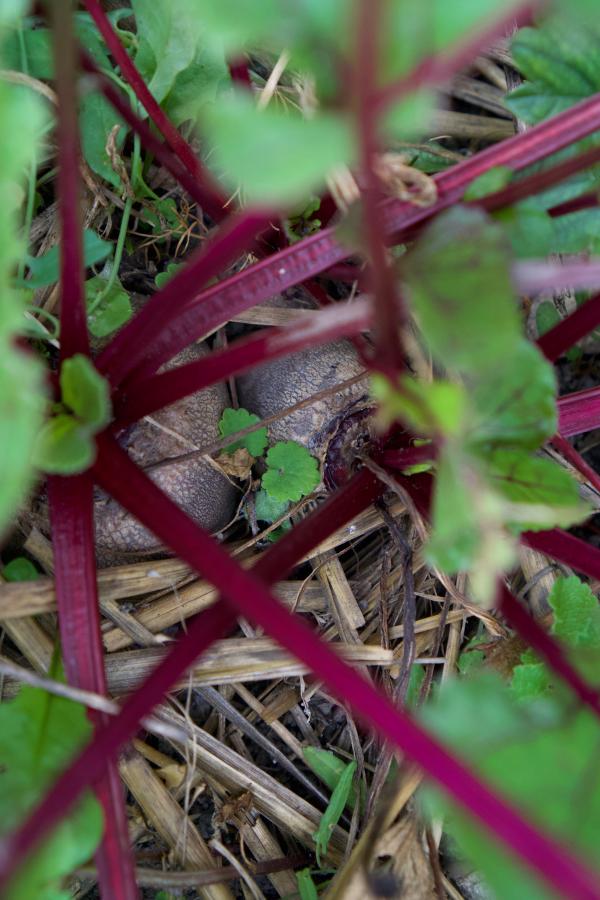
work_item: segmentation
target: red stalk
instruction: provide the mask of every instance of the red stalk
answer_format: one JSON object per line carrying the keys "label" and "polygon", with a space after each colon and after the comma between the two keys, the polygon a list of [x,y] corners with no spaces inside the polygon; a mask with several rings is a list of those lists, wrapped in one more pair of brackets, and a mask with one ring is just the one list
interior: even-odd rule
{"label": "red stalk", "polygon": [[567,317],[543,335],[537,342],[539,348],[549,361],[553,362],[585,336],[600,326],[600,293],[586,301]]}
{"label": "red stalk", "polygon": [[218,223],[228,215],[223,208],[223,199],[213,186],[207,183],[206,177],[201,181],[194,177],[167,144],[161,142],[153,133],[149,125],[133,112],[128,101],[101,70],[96,65],[94,61],[85,51],[80,50],[81,67],[94,77],[98,88],[132,130],[138,134],[143,144],[154,156],[179,182],[193,199]]}
{"label": "red stalk", "polygon": [[590,192],[557,205],[548,210],[549,215],[553,217],[559,217],[583,210],[595,208],[599,205],[599,198],[597,192]]}
{"label": "red stalk", "polygon": [[510,183],[503,189],[472,202],[472,204],[489,211],[493,211],[513,204],[523,199],[541,192],[561,182],[578,172],[594,165],[600,161],[600,147],[595,146],[575,156],[562,161],[542,171]]}
{"label": "red stalk", "polygon": [[247,88],[251,88],[251,80],[249,71],[247,61],[245,56],[242,56],[228,64],[229,71],[233,82],[235,82],[238,86],[242,86]]}
{"label": "red stalk", "polygon": [[60,264],[61,308],[61,359],[65,359],[77,353],[89,354],[89,344],[83,286],[84,269],[80,205],[79,165],[81,160],[78,126],[77,67],[71,13],[71,3],[67,0],[57,0],[49,5],[55,67],[55,83],[59,101],[57,127],[58,161],[57,189],[61,229]]}
{"label": "red stalk", "polygon": [[552,445],[574,466],[595,489],[600,493],[600,476],[583,458],[568,441],[559,434],[557,434],[551,440]]}
{"label": "red stalk", "polygon": [[360,164],[360,178],[363,207],[363,226],[369,260],[368,278],[374,295],[375,321],[374,334],[378,361],[383,367],[392,371],[400,371],[404,366],[399,330],[404,318],[399,305],[394,274],[387,258],[384,229],[379,213],[379,209],[384,196],[374,169],[378,147],[377,114],[374,101],[380,55],[382,13],[384,8],[381,0],[357,0],[358,10],[356,60],[354,72],[355,117]]}
{"label": "red stalk", "polygon": [[401,449],[394,449],[384,450],[381,456],[381,464],[385,467],[402,471],[412,466],[434,461],[437,455],[437,450],[434,444],[427,444],[422,446],[413,446]]}
{"label": "red stalk", "polygon": [[[263,212],[256,212],[251,210],[232,217],[203,245],[197,249],[188,262],[164,287],[151,297],[134,319],[120,331],[100,355],[97,361],[98,367],[114,386],[122,382],[144,358],[159,335],[170,334],[177,312],[183,308],[207,280],[218,275],[227,265],[250,246],[257,236],[269,223],[269,216]],[[222,310],[219,322],[227,321],[229,311],[225,306]],[[192,342],[191,338],[186,340],[184,346]]]}
{"label": "red stalk", "polygon": [[[294,285],[306,281],[347,258],[348,249],[336,241],[335,228],[330,227],[264,259],[198,294],[175,319],[169,332],[158,337],[148,355],[148,363],[138,376],[152,374],[188,344],[224,321],[223,310],[239,313]],[[435,177],[438,190],[438,201],[428,209],[419,208],[410,203],[393,200],[384,202],[378,211],[385,234],[391,242],[404,239],[427,221],[461,199],[470,182],[492,167],[505,165],[518,170],[539,161],[600,128],[600,93],[553,118],[481,152]],[[205,304],[213,305],[211,314],[204,308]]]}
{"label": "red stalk", "polygon": [[472,64],[474,58],[497,38],[503,37],[514,29],[528,24],[532,21],[534,13],[545,4],[539,1],[523,3],[509,11],[506,15],[489,23],[482,29],[472,34],[448,51],[425,59],[420,63],[407,75],[381,89],[375,99],[379,112],[413,91],[432,85],[444,83],[458,72]]}
{"label": "red stalk", "polygon": [[559,419],[558,432],[564,437],[573,436],[593,430],[600,427],[600,386],[564,395],[558,399],[558,407]]}
{"label": "red stalk", "polygon": [[578,538],[559,529],[554,529],[549,531],[537,532],[526,532],[521,535],[521,541],[526,545],[559,561],[581,573],[596,580],[600,580],[600,551]]}
{"label": "red stalk", "polygon": [[[560,643],[552,638],[538,623],[522,604],[513,595],[503,583],[500,590],[500,607],[509,624],[526,642],[550,667],[567,684],[573,689],[572,677],[573,669]],[[582,701],[600,717],[600,692],[581,679],[575,692],[578,698]]]}
{"label": "red stalk", "polygon": [[[107,691],[97,592],[93,532],[93,481],[88,473],[71,478],[51,477],[48,481],[48,490],[55,563],[55,586],[59,617],[62,653],[67,681],[76,686],[105,696]],[[128,822],[122,785],[117,768],[113,761],[95,788],[104,813],[105,828],[101,846],[95,855],[102,895],[117,900],[135,900],[139,897],[129,839]],[[90,711],[90,719],[96,728],[106,723],[108,716]]]}
{"label": "red stalk", "polygon": [[166,141],[188,171],[197,182],[204,181],[204,174],[199,160],[190,146],[165,114],[149,90],[144,80],[119,39],[98,0],[83,0],[85,7],[95,23],[115,61],[120,68],[122,74],[131,87],[150,118],[164,137]]}
{"label": "red stalk", "polygon": [[285,326],[264,329],[249,337],[237,341],[226,349],[215,351],[206,357],[153,376],[131,386],[122,396],[124,402],[116,407],[116,418],[119,425],[131,423],[210,385],[243,372],[257,365],[344,337],[351,337],[370,327],[372,317],[371,304],[366,298],[347,305],[338,305],[306,316]]}
{"label": "red stalk", "polygon": [[[55,783],[36,811],[22,829],[0,844],[0,888],[43,835],[59,821],[84,789],[95,782],[102,773],[108,759],[113,759],[121,747],[135,732],[143,716],[158,703],[199,655],[234,626],[236,616],[224,603],[219,602],[187,623],[187,632],[177,646],[157,667],[140,688],[130,695],[119,715],[97,730],[93,742],[89,744]],[[267,584],[278,581],[311,550],[332,533],[370,505],[383,492],[380,483],[367,469],[360,472],[314,513],[308,516],[260,558],[253,573]],[[110,460],[105,466],[101,449],[97,466],[110,469]],[[110,439],[101,438],[102,442],[111,448]]]}

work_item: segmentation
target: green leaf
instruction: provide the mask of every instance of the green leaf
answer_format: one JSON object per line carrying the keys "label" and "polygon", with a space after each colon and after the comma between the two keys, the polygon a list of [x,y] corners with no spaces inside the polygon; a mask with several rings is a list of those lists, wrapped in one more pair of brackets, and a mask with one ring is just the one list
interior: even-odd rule
{"label": "green leaf", "polygon": [[327,808],[321,818],[318,829],[313,836],[316,844],[316,854],[319,867],[321,867],[321,854],[326,854],[329,840],[335,827],[341,816],[347,803],[356,769],[356,763],[354,760],[346,765],[332,794]]}
{"label": "green leaf", "polygon": [[[34,354],[22,352],[14,343],[22,327],[23,315],[22,297],[14,289],[14,272],[23,252],[21,199],[28,172],[35,163],[36,151],[46,120],[42,103],[34,93],[0,81],[0,211],[0,444],[2,456],[2,474],[0,480],[0,534],[2,534],[13,511],[23,500],[33,480],[32,448],[42,421],[45,405],[43,369]],[[16,21],[18,7],[0,3],[0,22],[7,25]],[[0,56],[0,67],[7,68],[4,58]]]}
{"label": "green leaf", "polygon": [[527,81],[510,94],[506,102],[513,113],[528,123],[534,124],[559,113],[600,90],[600,64],[596,50],[600,36],[597,22],[583,25],[565,16],[554,16],[538,28],[525,28],[520,30],[512,41],[511,50],[514,60]]}
{"label": "green leaf", "polygon": [[521,333],[516,301],[510,278],[510,252],[503,229],[477,208],[457,207],[436,218],[417,244],[402,260],[402,271],[409,285],[412,304],[425,337],[437,359],[446,366],[475,374],[494,369],[510,357]]}
{"label": "green leaf", "polygon": [[155,285],[160,289],[182,268],[182,264],[173,263],[169,263],[165,271],[158,273],[155,277]]}
{"label": "green leaf", "polygon": [[316,887],[312,879],[310,871],[307,867],[295,873],[297,881],[300,900],[318,900],[318,895]]}
{"label": "green leaf", "polygon": [[[348,765],[343,760],[331,751],[311,746],[303,747],[303,756],[306,763],[330,790],[334,791]],[[356,802],[357,792],[353,782],[348,795],[347,802],[348,809],[352,810]],[[365,800],[361,790],[361,806]]]}
{"label": "green leaf", "polygon": [[536,324],[537,332],[540,337],[552,329],[561,321],[561,317],[552,301],[543,301],[538,305],[536,312]]}
{"label": "green leaf", "polygon": [[[37,257],[26,256],[27,264],[31,274],[24,285],[29,288],[38,288],[47,286],[59,281],[60,249],[58,243],[41,256]],[[112,244],[103,240],[92,230],[86,229],[83,236],[84,264],[86,268],[104,260],[112,251]]]}
{"label": "green leaf", "polygon": [[538,199],[526,200],[498,212],[493,217],[503,225],[516,257],[521,258],[528,258],[547,255],[557,252],[557,235],[556,224],[558,220],[552,219],[545,209],[540,208]]}
{"label": "green leaf", "polygon": [[556,432],[557,424],[556,397],[556,381],[553,367],[541,354],[537,348],[525,340],[518,340],[497,371],[483,377],[474,376],[471,395],[474,411],[470,432],[467,436],[471,447],[479,453],[482,448],[513,447],[517,446],[525,449],[535,449]]}
{"label": "green leaf", "polygon": [[115,125],[121,126],[115,141],[115,146],[118,151],[122,149],[128,130],[123,119],[116,112],[100,92],[96,91],[84,95],[80,107],[80,129],[83,154],[92,171],[111,184],[117,187],[121,187],[121,179],[111,164],[109,156],[105,149],[109,135]]}
{"label": "green leaf", "polygon": [[557,463],[550,459],[530,455],[519,450],[499,449],[489,455],[486,460],[488,476],[493,487],[503,496],[509,500],[513,509],[507,515],[508,522],[520,531],[546,529],[557,526],[568,527],[590,515],[590,509],[580,501],[576,481]]}
{"label": "green leaf", "polygon": [[[15,828],[38,801],[46,789],[75,753],[90,737],[92,730],[82,706],[39,689],[23,687],[15,699],[0,705],[0,833],[7,834]],[[102,835],[103,819],[99,803],[88,793],[65,821],[54,830],[51,836],[27,861],[27,865],[13,880],[6,894],[7,900],[29,900],[33,897],[61,896],[50,891],[57,891],[59,880],[87,861],[93,853]],[[61,678],[60,669],[54,660],[49,677]]]}
{"label": "green leaf", "polygon": [[437,465],[432,512],[432,535],[427,547],[427,556],[432,564],[449,573],[455,573],[469,568],[473,562],[479,543],[480,535],[476,512],[464,484],[465,478],[464,471],[466,463],[459,453],[447,448],[441,455]]}
{"label": "green leaf", "polygon": [[89,358],[81,354],[76,354],[63,362],[60,375],[60,383],[63,403],[79,417],[79,419],[96,431],[104,427],[111,419],[110,389],[107,381],[99,373]]}
{"label": "green leaf", "polygon": [[[219,433],[225,437],[260,422],[260,418],[255,414],[249,412],[243,408],[236,409],[228,408],[223,411],[219,424]],[[268,432],[266,426],[233,442],[225,448],[226,452],[231,453],[240,448],[246,448],[252,456],[257,457],[262,455],[268,442]]]}
{"label": "green leaf", "polygon": [[159,102],[165,98],[173,86],[177,75],[188,67],[194,60],[198,43],[202,34],[204,9],[201,13],[197,3],[190,4],[189,0],[153,0],[149,3],[145,0],[132,0],[132,7],[135,14],[139,47],[136,57],[136,62],[145,78],[152,93]]}
{"label": "green leaf", "polygon": [[421,382],[407,376],[401,377],[398,389],[384,376],[375,372],[371,377],[371,393],[380,405],[379,413],[385,427],[395,420],[400,419],[407,423],[418,433],[432,435],[441,434],[449,436],[459,433],[464,426],[468,398],[463,385],[454,382],[436,381],[429,383]]}
{"label": "green leaf", "polygon": [[216,101],[220,93],[231,81],[222,45],[207,40],[203,34],[197,43],[194,56],[189,65],[178,73],[168,94],[162,104],[164,111],[177,127],[187,121],[197,122],[208,104]]}
{"label": "green leaf", "polygon": [[[560,693],[528,694],[527,687],[534,687],[535,673],[530,672],[518,704],[514,702],[514,692],[496,676],[485,673],[446,684],[434,701],[423,710],[424,722],[437,736],[463,757],[471,767],[533,820],[543,824],[544,828],[558,840],[567,843],[592,865],[597,864],[597,833],[600,826],[600,784],[588,774],[594,766],[600,737],[600,726],[592,713],[573,706],[572,698]],[[481,827],[460,814],[440,795],[428,793],[428,807],[437,815],[445,815],[447,829],[486,880],[498,900],[510,900],[520,897],[548,900],[555,897],[512,856],[500,848]]]}
{"label": "green leaf", "polygon": [[100,275],[87,280],[85,284],[86,302],[88,309],[88,326],[92,335],[99,338],[105,337],[119,328],[131,318],[133,312],[128,293],[123,288],[118,277],[106,292],[107,281]]}
{"label": "green leaf", "polygon": [[255,494],[255,508],[256,520],[264,522],[271,523],[277,520],[286,512],[289,507],[289,501],[280,501],[273,499],[263,488]]}
{"label": "green leaf", "polygon": [[33,450],[33,464],[39,469],[47,473],[67,475],[84,471],[94,462],[96,450],[94,442],[89,430],[72,416],[63,414],[49,419],[38,434]]}
{"label": "green leaf", "polygon": [[3,578],[8,582],[14,582],[36,580],[39,578],[39,572],[30,560],[24,557],[16,557],[4,566],[1,573]]}
{"label": "green leaf", "polygon": [[463,199],[465,202],[474,201],[482,198],[501,190],[509,184],[513,175],[513,170],[505,166],[497,166],[488,170],[472,181],[466,190]]}
{"label": "green leaf", "polygon": [[257,110],[250,94],[238,92],[220,98],[218,103],[206,108],[203,117],[203,129],[213,149],[207,161],[214,172],[222,176],[228,188],[234,190],[240,188],[246,201],[264,206],[298,203],[310,192],[323,187],[326,175],[337,165],[344,163],[350,164],[354,157],[353,138],[349,124],[340,114],[320,113],[306,120],[292,111],[285,112],[272,105],[263,110]]}
{"label": "green leaf", "polygon": [[296,501],[316,488],[320,481],[320,477],[317,460],[311,456],[307,449],[292,441],[277,442],[268,452],[266,456],[267,469],[262,480],[262,486],[273,499],[281,501],[291,500]]}
{"label": "green leaf", "polygon": [[549,596],[548,601],[554,612],[553,633],[562,639],[573,648],[583,648],[600,649],[600,609],[597,599],[588,585],[575,576],[558,578],[554,584]]}

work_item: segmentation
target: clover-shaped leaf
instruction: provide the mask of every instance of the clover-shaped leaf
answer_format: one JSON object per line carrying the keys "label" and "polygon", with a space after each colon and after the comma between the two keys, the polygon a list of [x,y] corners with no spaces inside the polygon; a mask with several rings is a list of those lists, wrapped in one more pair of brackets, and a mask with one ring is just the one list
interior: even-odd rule
{"label": "clover-shaped leaf", "polygon": [[[260,422],[260,418],[243,408],[236,409],[226,408],[223,413],[219,422],[219,433],[224,437],[230,434],[234,434],[239,431]],[[252,456],[257,457],[262,455],[269,439],[266,426],[230,444],[225,449],[227,453],[231,453],[240,448],[246,448]]]}

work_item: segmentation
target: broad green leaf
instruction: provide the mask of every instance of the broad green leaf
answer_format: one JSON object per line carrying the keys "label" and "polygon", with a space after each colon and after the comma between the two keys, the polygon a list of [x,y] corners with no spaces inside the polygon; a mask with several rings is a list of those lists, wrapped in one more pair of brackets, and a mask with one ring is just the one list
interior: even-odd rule
{"label": "broad green leaf", "polygon": [[264,522],[271,523],[277,520],[286,512],[289,507],[289,501],[281,501],[273,499],[263,488],[255,494],[255,510],[256,520]]}
{"label": "broad green leaf", "polygon": [[107,281],[101,276],[95,276],[85,282],[86,302],[88,309],[88,326],[92,335],[99,338],[107,336],[127,322],[131,317],[133,312],[128,293],[124,289],[117,278],[106,293]]}
{"label": "broad green leaf", "polygon": [[38,434],[33,450],[33,464],[39,469],[47,473],[67,475],[82,472],[91,465],[95,457],[95,445],[88,429],[72,416],[63,414],[49,419]]}
{"label": "broad green leaf", "polygon": [[[519,702],[515,705],[513,692],[497,678],[486,673],[447,684],[433,703],[422,712],[426,725],[535,822],[587,858],[591,866],[597,858],[597,833],[600,826],[600,784],[588,774],[594,768],[600,736],[600,728],[592,713],[574,710],[571,699],[555,694],[527,695],[527,684]],[[516,897],[534,897],[538,900],[549,900],[555,896],[510,855],[500,848],[483,829],[452,808],[437,794],[429,803],[437,815],[445,814],[447,828],[489,883],[497,900],[512,900]]]}
{"label": "broad green leaf", "polygon": [[514,254],[518,258],[528,258],[548,255],[557,251],[556,220],[551,218],[545,209],[540,208],[537,200],[526,200],[494,214],[494,218],[504,226],[507,236],[510,241]]}
{"label": "broad green leaf", "polygon": [[121,179],[111,164],[109,156],[106,150],[106,146],[109,135],[115,125],[121,126],[116,138],[115,145],[118,152],[122,147],[128,130],[123,120],[99,91],[93,91],[83,97],[80,108],[80,128],[82,149],[86,160],[92,170],[99,176],[117,187],[121,187]]}
{"label": "broad green leaf", "polygon": [[[260,422],[260,418],[255,414],[249,412],[243,408],[236,409],[228,408],[223,411],[219,424],[219,432],[224,437]],[[262,455],[268,442],[268,432],[266,426],[233,442],[225,448],[226,452],[231,453],[240,448],[246,448],[252,456],[257,457]]]}
{"label": "broad green leaf", "polygon": [[187,121],[201,122],[201,116],[207,104],[216,101],[222,89],[230,84],[230,76],[222,47],[206,40],[202,35],[196,47],[194,57],[188,66],[177,74],[172,86],[162,104],[164,111],[177,127]]}
{"label": "broad green leaf", "polygon": [[177,75],[184,70],[193,62],[199,40],[203,30],[204,10],[200,2],[192,3],[188,0],[131,0],[136,20],[139,48],[136,58],[136,62],[148,83],[148,87],[159,102],[165,98],[173,86]]}
{"label": "broad green leaf", "polygon": [[468,439],[471,446],[480,452],[482,448],[515,447],[535,449],[555,433],[557,426],[556,397],[556,382],[553,367],[541,354],[535,346],[524,340],[519,340],[505,358],[501,367],[489,377],[478,377],[474,374],[471,395],[474,410],[474,414]]}
{"label": "broad green leaf", "polygon": [[[46,29],[32,29],[30,20],[23,20],[20,36],[17,27],[7,32],[2,45],[2,53],[3,63],[7,68],[18,71],[25,71],[34,78],[48,80],[54,77],[54,68],[50,36],[50,31]],[[22,54],[22,46],[24,50],[25,60]]]}
{"label": "broad green leaf", "polygon": [[511,44],[511,51],[517,65],[527,81],[510,94],[506,102],[511,111],[526,122],[533,124],[559,113],[600,90],[600,63],[596,52],[600,33],[597,22],[583,25],[565,16],[557,16],[549,19],[538,28],[524,28],[517,33]]}
{"label": "broad green leaf", "polygon": [[1,576],[7,581],[12,582],[36,580],[39,576],[39,572],[30,560],[24,557],[16,557],[2,567]]}
{"label": "broad green leaf", "polygon": [[579,498],[577,483],[559,464],[550,459],[531,455],[520,450],[498,449],[486,458],[486,469],[491,485],[510,502],[512,509],[508,511],[507,520],[520,531],[546,529],[556,526],[567,527],[585,518],[590,514],[590,510]]}
{"label": "broad green leaf", "polygon": [[272,105],[263,110],[257,109],[250,95],[239,92],[220,98],[219,102],[205,109],[203,116],[203,129],[211,145],[211,152],[207,161],[215,173],[221,176],[228,188],[235,191],[239,188],[247,202],[265,206],[298,203],[310,192],[318,189],[324,185],[326,175],[337,165],[352,162],[354,155],[354,144],[350,124],[341,114],[321,113],[305,120],[295,112],[281,110]]}
{"label": "broad green leaf", "polygon": [[[0,833],[8,833],[17,826],[39,799],[48,785],[64,767],[77,749],[90,738],[91,730],[84,708],[72,702],[38,689],[23,687],[15,699],[0,705]],[[28,859],[26,867],[13,880],[6,894],[7,900],[23,900],[59,896],[59,880],[91,857],[100,839],[103,828],[103,818],[99,803],[88,793],[63,823],[54,830],[50,838]],[[61,678],[60,668],[53,662],[50,677]]]}
{"label": "broad green leaf", "polygon": [[[14,270],[25,248],[21,236],[21,212],[19,208],[28,171],[35,163],[35,153],[46,121],[41,101],[32,93],[0,81],[0,209],[0,446],[2,450],[2,475],[0,479],[0,535],[13,512],[23,500],[33,478],[32,448],[42,421],[45,403],[42,367],[34,355],[22,352],[15,344],[15,338],[20,331],[23,319],[22,297],[13,289]],[[9,25],[15,20],[20,7],[13,5],[12,10],[0,3],[0,22]],[[0,66],[5,68],[4,59],[0,54]]]}
{"label": "broad green leaf", "polygon": [[[40,257],[26,256],[27,264],[31,274],[24,285],[29,288],[38,288],[47,286],[59,281],[60,249],[58,243]],[[102,240],[94,230],[85,229],[83,236],[84,267],[89,267],[105,259],[112,251],[113,245],[109,242]]]}
{"label": "broad green leaf", "polygon": [[505,364],[521,334],[516,302],[510,278],[510,253],[503,229],[477,208],[457,207],[438,217],[424,233],[418,243],[402,260],[401,269],[410,289],[412,304],[425,337],[436,358],[447,367],[477,374]]}
{"label": "broad green leaf", "polygon": [[262,479],[262,487],[273,499],[282,501],[290,500],[295,502],[316,488],[320,481],[320,475],[316,458],[312,457],[307,449],[292,441],[276,443],[268,452],[266,456],[267,469]]}
{"label": "broad green leaf", "polygon": [[111,415],[110,392],[108,382],[99,373],[89,358],[81,354],[77,354],[63,362],[60,375],[60,384],[63,403],[78,416],[80,420],[90,426],[94,431],[98,431],[110,421]]}

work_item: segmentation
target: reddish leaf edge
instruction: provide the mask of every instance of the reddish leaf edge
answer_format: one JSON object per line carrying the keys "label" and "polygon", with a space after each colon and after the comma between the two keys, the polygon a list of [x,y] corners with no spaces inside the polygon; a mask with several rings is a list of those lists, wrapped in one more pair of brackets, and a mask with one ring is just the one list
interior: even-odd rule
{"label": "reddish leaf edge", "polygon": [[[62,655],[67,681],[75,686],[106,696],[107,692],[97,590],[93,530],[93,480],[89,472],[72,478],[52,477],[47,480],[55,564],[55,588],[58,610]],[[139,895],[129,837],[129,829],[123,788],[116,763],[112,760],[96,787],[96,794],[103,810],[105,826],[101,845],[96,853],[99,884],[103,895],[118,900],[135,900]],[[89,717],[95,728],[107,722],[106,715],[90,711]]]}

